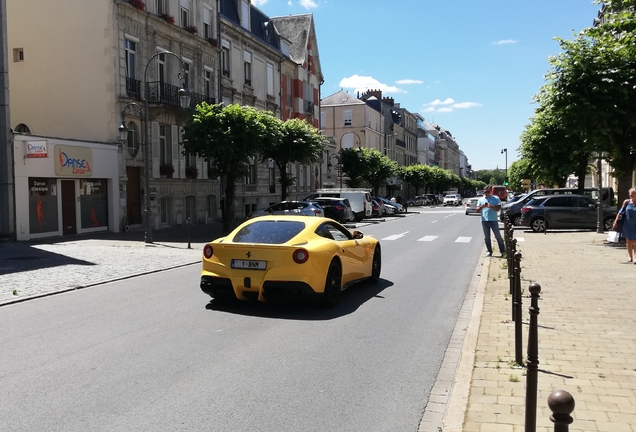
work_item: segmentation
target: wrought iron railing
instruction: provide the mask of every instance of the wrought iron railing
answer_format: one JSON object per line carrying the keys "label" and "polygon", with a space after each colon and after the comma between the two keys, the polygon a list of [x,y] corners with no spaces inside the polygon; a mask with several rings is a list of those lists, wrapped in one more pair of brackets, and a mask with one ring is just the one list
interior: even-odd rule
{"label": "wrought iron railing", "polygon": [[126,77],[126,92],[127,96],[135,100],[140,101],[142,100],[141,96],[141,81],[133,78]]}
{"label": "wrought iron railing", "polygon": [[314,104],[312,101],[304,100],[304,111],[307,113],[312,113],[313,115],[314,109]]}
{"label": "wrought iron railing", "polygon": [[180,107],[179,92],[180,87],[165,83],[165,82],[156,81],[147,83],[147,95],[148,103],[160,103],[168,105]]}
{"label": "wrought iron railing", "polygon": [[206,97],[205,95],[197,93],[191,93],[191,107],[194,107],[202,102],[205,102],[212,105],[216,103],[216,99],[212,97]]}

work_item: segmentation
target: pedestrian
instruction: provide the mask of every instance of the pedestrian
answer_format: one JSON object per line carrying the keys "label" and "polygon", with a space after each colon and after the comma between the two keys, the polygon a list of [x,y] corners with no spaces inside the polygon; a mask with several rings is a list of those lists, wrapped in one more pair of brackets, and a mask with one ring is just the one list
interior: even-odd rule
{"label": "pedestrian", "polygon": [[501,208],[501,202],[498,196],[492,195],[492,186],[488,185],[483,190],[483,197],[480,198],[477,203],[476,211],[481,213],[481,222],[485,238],[485,242],[488,252],[488,256],[492,256],[491,229],[497,241],[502,258],[505,257],[505,246],[499,230],[498,212]]}
{"label": "pedestrian", "polygon": [[636,264],[636,198],[636,188],[631,188],[629,191],[629,198],[624,201],[620,211],[617,215],[612,228],[616,229],[617,227],[619,216],[622,215],[622,227],[620,230],[621,234],[626,240],[628,255],[628,262],[633,262]]}

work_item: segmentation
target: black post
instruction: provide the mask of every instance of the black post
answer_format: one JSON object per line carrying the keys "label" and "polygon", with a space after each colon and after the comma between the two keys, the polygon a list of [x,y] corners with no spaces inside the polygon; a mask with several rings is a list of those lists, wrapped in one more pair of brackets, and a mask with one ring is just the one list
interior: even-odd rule
{"label": "black post", "polygon": [[554,432],[569,432],[569,424],[573,423],[573,419],[570,415],[573,411],[575,407],[575,401],[571,394],[563,390],[556,390],[551,393],[548,398],[548,405],[553,414],[549,418],[554,424]]}
{"label": "black post", "polygon": [[186,220],[187,229],[188,243],[187,247],[188,249],[192,249],[191,244],[191,238],[190,227],[191,221],[189,216]]}
{"label": "black post", "polygon": [[527,369],[526,389],[525,432],[536,432],[536,427],[537,390],[538,388],[538,322],[537,317],[539,313],[538,300],[539,300],[541,288],[539,284],[532,282],[529,287],[531,295],[531,305],[529,309],[529,328],[528,343],[526,367]]}
{"label": "black post", "polygon": [[521,274],[520,276],[521,269],[520,265],[522,256],[520,252],[515,252],[514,261],[515,269],[515,283],[514,306],[515,332],[515,361],[519,366],[523,366],[522,329],[522,306],[521,283]]}

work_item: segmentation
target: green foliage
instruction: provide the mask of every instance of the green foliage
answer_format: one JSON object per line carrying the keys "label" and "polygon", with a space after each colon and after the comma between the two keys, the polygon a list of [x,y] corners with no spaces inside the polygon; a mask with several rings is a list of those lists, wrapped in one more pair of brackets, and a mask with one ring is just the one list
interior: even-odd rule
{"label": "green foliage", "polygon": [[484,183],[484,185],[490,184],[493,185],[503,185],[505,178],[505,170],[501,169],[496,169],[492,170],[480,170],[476,171],[476,179]]}
{"label": "green foliage", "polygon": [[272,116],[266,123],[266,129],[271,136],[266,140],[261,155],[263,161],[273,159],[280,171],[281,200],[286,200],[288,187],[294,184],[294,180],[287,171],[287,163],[294,162],[305,164],[320,161],[324,150],[324,138],[317,129],[302,119],[292,119],[282,122]]}
{"label": "green foliage", "polygon": [[414,164],[416,165],[404,166],[399,166],[398,175],[401,179],[414,187],[416,192],[416,195],[419,194],[420,189],[424,189],[431,180],[433,167],[427,166],[428,165]]}
{"label": "green foliage", "polygon": [[395,162],[375,149],[363,148],[351,148],[349,149],[343,149],[340,154],[343,173],[349,177],[347,184],[351,187],[358,187],[366,183],[372,186],[375,194],[379,194],[379,189],[386,184],[387,180],[397,174],[398,167]]}
{"label": "green foliage", "polygon": [[510,190],[518,191],[523,189],[520,182],[524,179],[528,179],[532,180],[534,177],[530,168],[531,162],[528,158],[523,158],[513,162],[508,169],[509,187]]}

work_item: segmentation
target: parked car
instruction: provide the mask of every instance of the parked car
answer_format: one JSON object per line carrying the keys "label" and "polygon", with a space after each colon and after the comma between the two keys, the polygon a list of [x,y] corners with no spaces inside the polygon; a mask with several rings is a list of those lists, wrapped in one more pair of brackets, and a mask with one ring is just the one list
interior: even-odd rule
{"label": "parked car", "polygon": [[598,204],[603,206],[603,224],[604,230],[610,231],[617,213],[616,208],[596,201],[586,195],[552,195],[539,197],[528,202],[521,210],[521,225],[530,227],[535,232],[542,232],[548,229],[596,229],[597,223]]}
{"label": "parked car", "polygon": [[402,207],[400,204],[392,202],[389,200],[384,198],[378,197],[372,197],[372,199],[376,200],[380,205],[382,208],[383,215],[390,215],[394,214],[398,212],[398,206]]}
{"label": "parked car", "polygon": [[312,202],[306,201],[283,201],[262,210],[258,210],[252,213],[249,218],[260,216],[273,215],[292,215],[313,216],[324,217],[324,212],[320,205],[313,201]]}
{"label": "parked car", "polygon": [[407,203],[409,207],[416,206],[420,206],[424,205],[424,201],[422,197],[421,196],[417,196],[408,200]]}
{"label": "parked car", "polygon": [[[573,188],[541,188],[524,195],[516,201],[504,204],[500,213],[500,217],[502,221],[505,213],[514,225],[521,225],[521,209],[531,200],[538,197],[556,194],[565,194],[567,195],[576,194],[577,189]],[[614,193],[612,188],[602,188],[602,201],[607,204],[612,205],[613,201]],[[584,195],[598,201],[598,188],[585,188]]]}
{"label": "parked car", "polygon": [[372,199],[372,217],[379,217],[383,215],[384,210],[384,206],[374,199]]}
{"label": "parked car", "polygon": [[465,213],[466,215],[473,214],[479,214],[476,210],[477,203],[479,199],[480,198],[474,197],[470,198],[468,198],[466,204]]}
{"label": "parked car", "polygon": [[341,223],[344,223],[356,220],[348,200],[349,199],[326,197],[323,197],[312,200],[317,203],[323,208],[325,216],[326,217],[333,219]]}
{"label": "parked car", "polygon": [[443,204],[445,206],[449,205],[453,205],[457,206],[461,205],[461,200],[457,194],[449,194],[444,197]]}
{"label": "parked car", "polygon": [[267,301],[284,300],[302,301],[316,299],[328,306],[335,306],[340,299],[341,291],[358,281],[369,279],[373,282],[379,281],[381,269],[381,251],[379,241],[358,231],[351,232],[331,219],[290,216],[286,218],[266,216],[246,221],[228,235],[206,244],[203,251],[200,287],[203,292],[216,299]]}
{"label": "parked car", "polygon": [[436,195],[432,194],[426,194],[425,196],[429,199],[430,203],[430,205],[435,205],[440,203]]}
{"label": "parked car", "polygon": [[348,199],[355,216],[355,221],[360,221],[366,217],[370,217],[372,212],[371,205],[371,197],[368,189],[358,188],[336,188],[332,189],[320,189],[305,198],[307,202],[319,197],[327,197],[344,198]]}
{"label": "parked car", "polygon": [[393,207],[395,211],[393,212],[396,213],[403,212],[405,211],[405,207],[401,204],[397,202],[392,201],[386,198],[379,197],[375,197],[380,199],[383,203],[389,207]]}

